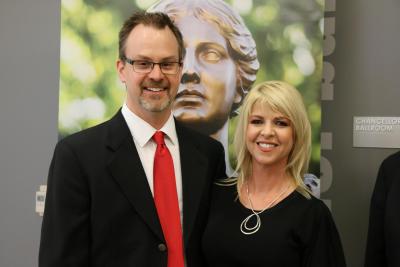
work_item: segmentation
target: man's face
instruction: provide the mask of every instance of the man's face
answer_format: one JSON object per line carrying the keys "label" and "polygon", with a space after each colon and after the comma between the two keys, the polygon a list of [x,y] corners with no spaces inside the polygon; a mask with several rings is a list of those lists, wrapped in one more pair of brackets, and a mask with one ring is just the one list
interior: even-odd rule
{"label": "man's face", "polygon": [[[126,102],[129,109],[143,119],[147,120],[155,116],[162,114],[168,115],[170,112],[170,106],[176,95],[181,75],[181,68],[176,75],[166,75],[162,73],[159,65],[155,65],[151,72],[146,74],[134,72],[132,65],[118,59],[117,66],[120,79],[126,84],[127,92],[127,98]],[[141,60],[153,62],[179,62],[178,49],[178,43],[171,30],[167,27],[163,29],[158,29],[140,24],[139,23],[130,33],[126,41],[125,57],[134,60]]]}
{"label": "man's face", "polygon": [[239,103],[241,98],[236,89],[236,66],[233,60],[228,53],[227,44],[226,40],[217,30],[214,26],[208,23],[197,19],[193,17],[185,17],[176,22],[183,35],[186,51],[181,82],[173,108],[175,117],[189,126],[209,135],[215,133],[220,130],[228,119],[232,108],[233,103]]}

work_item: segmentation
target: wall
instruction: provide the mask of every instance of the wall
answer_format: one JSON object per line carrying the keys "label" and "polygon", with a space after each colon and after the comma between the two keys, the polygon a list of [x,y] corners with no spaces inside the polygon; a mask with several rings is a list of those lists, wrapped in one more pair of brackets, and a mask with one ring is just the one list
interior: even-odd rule
{"label": "wall", "polygon": [[45,183],[50,159],[57,137],[59,70],[60,8],[60,1],[50,0],[0,0],[0,212],[0,267],[24,267],[37,266],[37,257],[40,231],[41,219],[35,212],[35,191],[39,190],[39,185]]}
{"label": "wall", "polygon": [[[331,165],[325,168],[325,175],[332,178],[330,188],[322,194],[322,198],[331,200],[331,206],[336,222],[341,234],[349,267],[357,267],[363,265],[367,229],[370,198],[380,163],[385,157],[399,149],[365,148],[353,148],[353,116],[400,116],[400,110],[398,102],[400,98],[399,70],[400,66],[400,35],[398,34],[400,26],[400,2],[391,0],[376,1],[369,0],[334,1],[327,0],[326,3],[335,4],[333,10],[326,13],[326,17],[334,18],[334,33],[335,45],[333,53],[323,59],[332,65],[329,71],[326,67],[324,77],[330,77],[326,71],[333,73],[334,77],[332,82],[333,92],[332,99],[322,101],[322,132],[331,132],[331,149],[322,150],[322,154]],[[332,167],[332,175],[329,174],[329,167]],[[324,182],[331,182],[322,178]]]}
{"label": "wall", "polygon": [[[45,183],[49,164],[57,136],[57,131],[60,19],[60,1],[48,0],[1,0],[0,5],[0,209],[1,213],[0,228],[0,267],[37,266],[37,256],[40,232],[41,219],[34,211],[35,192],[41,184]],[[400,38],[398,32],[400,25],[400,2],[392,0],[362,0],[340,1],[326,0],[332,9],[326,14],[334,19],[334,51],[325,57],[325,61],[330,63],[333,76],[331,83],[332,94],[323,100],[322,131],[329,134],[322,154],[326,159],[323,173],[325,180],[323,198],[330,201],[333,213],[343,240],[349,267],[362,266],[367,227],[369,201],[378,167],[383,158],[392,153],[397,149],[372,149],[352,148],[352,116],[400,116],[399,95]]]}

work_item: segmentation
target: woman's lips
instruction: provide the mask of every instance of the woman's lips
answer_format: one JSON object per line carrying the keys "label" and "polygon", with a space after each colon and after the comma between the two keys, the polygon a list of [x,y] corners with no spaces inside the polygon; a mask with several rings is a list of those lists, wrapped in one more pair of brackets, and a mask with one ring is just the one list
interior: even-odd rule
{"label": "woman's lips", "polygon": [[277,143],[273,142],[261,141],[257,141],[256,143],[258,147],[259,147],[261,151],[268,152],[269,152],[275,149],[278,145]]}

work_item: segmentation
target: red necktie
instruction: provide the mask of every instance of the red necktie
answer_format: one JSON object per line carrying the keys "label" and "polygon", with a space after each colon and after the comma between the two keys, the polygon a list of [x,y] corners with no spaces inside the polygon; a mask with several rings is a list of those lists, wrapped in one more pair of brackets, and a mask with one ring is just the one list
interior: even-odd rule
{"label": "red necktie", "polygon": [[177,194],[175,178],[173,160],[169,151],[164,141],[164,133],[157,130],[153,137],[154,140],[157,144],[154,161],[153,176],[154,174],[154,200],[156,205],[157,211],[167,245],[168,250],[168,267],[184,267],[184,260],[182,234],[182,229],[180,219],[180,215]]}

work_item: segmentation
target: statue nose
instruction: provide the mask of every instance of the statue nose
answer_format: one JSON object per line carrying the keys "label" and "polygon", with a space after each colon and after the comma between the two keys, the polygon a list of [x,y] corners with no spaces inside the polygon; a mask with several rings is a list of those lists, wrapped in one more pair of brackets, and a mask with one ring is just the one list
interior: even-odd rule
{"label": "statue nose", "polygon": [[198,69],[198,63],[196,59],[195,52],[191,49],[187,49],[185,59],[183,63],[183,68],[181,82],[182,84],[189,83],[200,83],[200,77]]}
{"label": "statue nose", "polygon": [[182,74],[181,82],[182,84],[189,83],[200,83],[200,78],[197,72],[192,72],[187,71]]}

